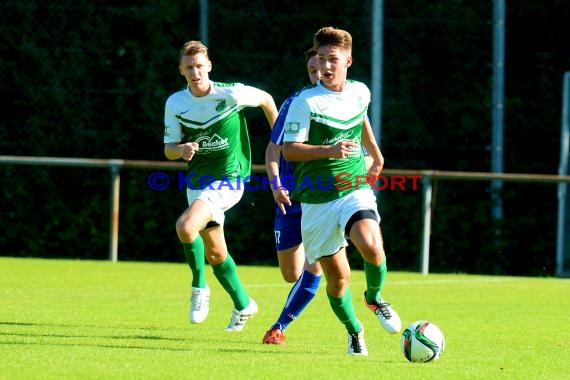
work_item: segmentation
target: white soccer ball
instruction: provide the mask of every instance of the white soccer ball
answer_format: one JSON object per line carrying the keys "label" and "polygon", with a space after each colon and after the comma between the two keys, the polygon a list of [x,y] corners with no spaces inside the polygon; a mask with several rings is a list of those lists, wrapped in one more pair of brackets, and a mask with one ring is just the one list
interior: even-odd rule
{"label": "white soccer ball", "polygon": [[424,363],[439,359],[444,350],[445,344],[445,337],[439,328],[432,322],[425,320],[419,320],[412,323],[403,331],[400,342],[402,352],[408,361],[416,363]]}

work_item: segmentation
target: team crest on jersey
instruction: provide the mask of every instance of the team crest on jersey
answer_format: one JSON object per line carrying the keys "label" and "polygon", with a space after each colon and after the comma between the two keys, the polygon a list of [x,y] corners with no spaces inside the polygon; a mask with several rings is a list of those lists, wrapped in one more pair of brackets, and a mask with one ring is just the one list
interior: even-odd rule
{"label": "team crest on jersey", "polygon": [[226,108],[226,100],[224,99],[218,99],[216,108],[215,108],[217,112],[220,112]]}
{"label": "team crest on jersey", "polygon": [[285,124],[285,132],[288,133],[295,133],[299,132],[299,123],[297,122],[290,122]]}

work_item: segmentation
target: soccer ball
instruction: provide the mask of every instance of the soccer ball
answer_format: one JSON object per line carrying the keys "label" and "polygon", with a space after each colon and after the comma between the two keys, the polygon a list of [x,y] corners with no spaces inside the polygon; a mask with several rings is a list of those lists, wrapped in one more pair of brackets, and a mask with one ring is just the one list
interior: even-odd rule
{"label": "soccer ball", "polygon": [[445,339],[443,334],[437,326],[431,322],[426,320],[419,320],[412,323],[403,331],[400,342],[402,352],[409,362],[422,363],[437,360],[444,351],[445,343]]}

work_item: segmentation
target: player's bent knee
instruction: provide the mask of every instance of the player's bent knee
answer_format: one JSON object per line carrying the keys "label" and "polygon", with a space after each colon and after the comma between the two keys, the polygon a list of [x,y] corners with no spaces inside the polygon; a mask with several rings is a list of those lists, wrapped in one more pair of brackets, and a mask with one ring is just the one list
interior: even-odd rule
{"label": "player's bent knee", "polygon": [[348,278],[344,278],[328,279],[327,277],[327,291],[331,296],[339,298],[340,297],[348,290],[349,286],[349,280]]}
{"label": "player's bent knee", "polygon": [[366,237],[366,238],[358,242],[357,247],[362,253],[368,256],[374,256],[383,255],[383,248],[382,241],[374,238],[375,237]]}
{"label": "player's bent knee", "polygon": [[205,256],[207,261],[210,265],[217,265],[223,263],[227,257],[227,256],[224,252],[223,254],[219,252],[206,252]]}
{"label": "player's bent knee", "polygon": [[194,240],[198,237],[199,233],[198,229],[195,228],[189,220],[181,217],[176,221],[176,230],[179,237],[182,241],[186,242],[190,242]]}
{"label": "player's bent knee", "polygon": [[299,278],[301,274],[296,272],[282,272],[282,276],[285,282],[286,281],[288,283],[295,283]]}

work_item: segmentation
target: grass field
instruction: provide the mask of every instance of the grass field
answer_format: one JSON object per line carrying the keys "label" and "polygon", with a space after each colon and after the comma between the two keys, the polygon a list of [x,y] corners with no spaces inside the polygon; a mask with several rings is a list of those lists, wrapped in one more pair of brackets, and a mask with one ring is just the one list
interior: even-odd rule
{"label": "grass field", "polygon": [[186,264],[22,259],[0,258],[0,379],[352,379],[570,379],[570,279],[431,274],[426,276],[415,273],[391,271],[383,294],[400,314],[404,326],[418,319],[429,319],[436,323],[446,335],[446,349],[440,360],[425,364],[411,364],[404,359],[399,347],[400,334],[390,335],[384,332],[373,315],[362,304],[360,295],[364,288],[363,271],[353,271],[351,287],[357,313],[365,327],[369,357],[351,357],[346,354],[346,332],[330,309],[323,286],[303,315],[285,331],[289,342],[284,347],[261,345],[261,337],[278,315],[290,286],[282,281],[278,268],[239,266],[240,276],[260,307],[260,313],[248,323],[242,333],[228,333],[223,330],[230,318],[232,304],[208,268],[208,278],[212,293],[209,318],[201,325],[190,325],[187,320],[190,274]]}

